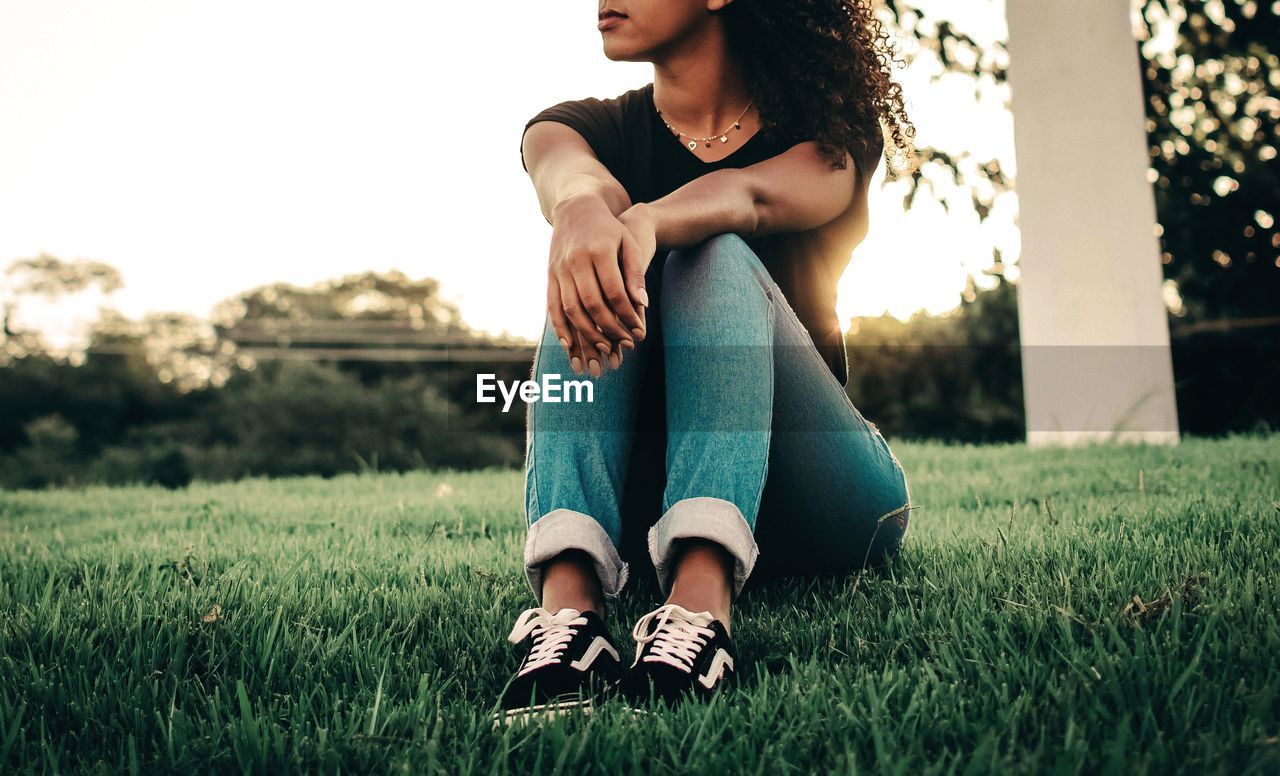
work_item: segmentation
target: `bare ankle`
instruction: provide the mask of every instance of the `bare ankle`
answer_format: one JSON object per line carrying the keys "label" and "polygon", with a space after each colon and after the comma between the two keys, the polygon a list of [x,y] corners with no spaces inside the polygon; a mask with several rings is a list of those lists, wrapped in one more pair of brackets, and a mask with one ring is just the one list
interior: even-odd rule
{"label": "bare ankle", "polygon": [[591,557],[581,550],[567,550],[543,563],[542,606],[553,613],[562,608],[572,608],[583,612],[592,611],[601,617],[605,615],[602,588]]}
{"label": "bare ankle", "polygon": [[708,611],[729,629],[734,562],[731,555],[719,544],[710,540],[687,539],[678,541],[672,590],[666,603],[675,603],[692,611]]}

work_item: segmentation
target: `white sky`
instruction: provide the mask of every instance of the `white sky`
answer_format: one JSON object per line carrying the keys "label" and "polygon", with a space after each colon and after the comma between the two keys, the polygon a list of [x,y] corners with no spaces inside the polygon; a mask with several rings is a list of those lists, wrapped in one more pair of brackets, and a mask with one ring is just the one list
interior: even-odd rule
{"label": "white sky", "polygon": [[[437,277],[472,326],[534,337],[542,327],[546,252],[550,234],[518,157],[519,136],[528,117],[559,100],[616,94],[651,81],[651,65],[606,61],[595,26],[596,1],[504,2],[500,9],[468,3],[137,0],[0,0],[0,266],[40,253],[108,262],[123,271],[125,286],[111,301],[127,315],[173,309],[205,316],[216,302],[253,286],[282,280],[302,284],[370,269]],[[905,215],[896,196],[873,185],[872,230],[840,282],[840,317],[888,312],[904,318],[919,307],[939,313],[957,304],[966,274],[990,266],[992,245],[1000,246],[1008,263],[1019,254],[1012,195],[983,226],[968,207],[947,214],[925,193]],[[1012,123],[995,88],[977,105],[970,80],[950,79],[929,86],[929,58],[898,72],[920,143],[999,160],[1013,173]],[[971,33],[1003,37],[1003,2],[975,0],[961,7]]]}

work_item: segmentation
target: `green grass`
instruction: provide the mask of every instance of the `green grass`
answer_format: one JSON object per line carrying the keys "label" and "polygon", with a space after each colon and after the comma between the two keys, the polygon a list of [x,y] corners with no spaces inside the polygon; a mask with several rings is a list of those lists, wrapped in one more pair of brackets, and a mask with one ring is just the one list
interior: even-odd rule
{"label": "green grass", "polygon": [[[1019,445],[980,447],[894,443],[919,505],[903,552],[883,573],[772,584],[744,596],[734,614],[742,686],[717,700],[637,720],[608,705],[596,716],[494,733],[486,715],[517,660],[505,636],[518,612],[533,603],[519,565],[524,536],[520,472],[388,474],[193,486],[185,491],[136,488],[0,493],[0,765],[38,770],[407,770],[415,772],[819,772],[1158,771],[1257,773],[1280,771],[1280,436],[1242,436],[1223,440],[1189,439],[1179,446],[1030,451]],[[633,619],[659,602],[651,579],[626,592],[610,623],[625,647]]]}

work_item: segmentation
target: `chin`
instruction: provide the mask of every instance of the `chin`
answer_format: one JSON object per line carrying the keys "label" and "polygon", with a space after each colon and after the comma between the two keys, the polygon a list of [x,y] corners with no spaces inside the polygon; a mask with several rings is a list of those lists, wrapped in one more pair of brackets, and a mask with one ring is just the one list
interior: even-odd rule
{"label": "chin", "polygon": [[632,46],[622,45],[617,42],[613,42],[606,39],[603,44],[603,52],[606,58],[612,61],[617,61],[621,62],[626,61],[647,61],[644,56],[644,50]]}

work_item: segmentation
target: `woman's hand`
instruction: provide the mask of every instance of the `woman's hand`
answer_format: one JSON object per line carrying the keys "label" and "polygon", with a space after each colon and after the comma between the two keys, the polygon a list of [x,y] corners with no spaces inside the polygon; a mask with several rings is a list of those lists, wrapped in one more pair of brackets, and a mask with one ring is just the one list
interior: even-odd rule
{"label": "woman's hand", "polygon": [[646,273],[656,253],[656,224],[653,210],[645,203],[636,203],[618,216],[619,220],[631,235],[635,242],[636,254],[633,262],[629,267],[627,254],[623,256],[623,265],[629,292],[637,302],[647,308],[649,303],[647,292],[644,286]]}
{"label": "woman's hand", "polygon": [[562,201],[556,206],[548,269],[547,307],[551,323],[577,374],[584,367],[597,378],[605,365],[620,366],[623,350],[634,348],[634,343],[645,336],[645,321],[640,303],[647,303],[643,288],[643,269],[639,270],[640,294],[633,303],[634,280],[640,248],[628,229],[612,213],[604,201],[596,197],[574,197]]}

